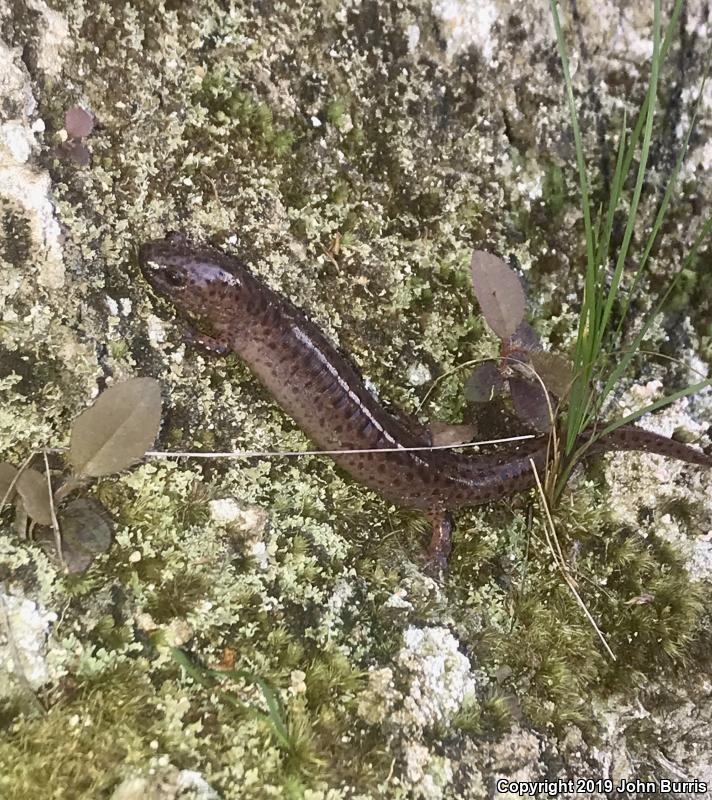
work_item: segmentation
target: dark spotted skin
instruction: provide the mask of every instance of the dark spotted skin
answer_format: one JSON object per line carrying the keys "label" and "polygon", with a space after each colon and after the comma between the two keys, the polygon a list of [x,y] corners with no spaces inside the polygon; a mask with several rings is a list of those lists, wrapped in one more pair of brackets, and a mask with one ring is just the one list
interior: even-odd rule
{"label": "dark spotted skin", "polygon": [[[214,249],[195,246],[176,236],[142,245],[138,259],[145,277],[159,294],[168,298],[191,327],[190,341],[220,355],[235,351],[281,406],[320,449],[359,450],[418,447],[429,443],[426,437],[386,411],[366,387],[356,368],[299,309],[252,274],[241,262]],[[422,509],[433,519],[435,530],[431,550],[436,561],[447,559],[451,522],[444,515],[445,509],[482,504],[530,488],[535,483],[530,458],[541,475],[547,463],[547,441],[542,438],[501,462],[497,456],[465,455],[448,451],[362,453],[331,456],[356,479],[397,504]],[[645,450],[712,467],[712,457],[666,438],[629,426],[613,433],[595,446],[596,451],[616,449]]]}

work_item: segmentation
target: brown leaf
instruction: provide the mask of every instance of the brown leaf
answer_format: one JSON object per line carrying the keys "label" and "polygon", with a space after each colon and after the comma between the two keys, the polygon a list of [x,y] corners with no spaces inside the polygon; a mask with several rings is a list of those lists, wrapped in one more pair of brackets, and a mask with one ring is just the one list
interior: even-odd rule
{"label": "brown leaf", "polygon": [[543,351],[530,352],[530,358],[532,365],[544,382],[547,387],[556,397],[561,398],[567,396],[573,377],[571,364],[567,359],[555,353]]}
{"label": "brown leaf", "polygon": [[237,652],[232,648],[225,646],[223,649],[221,661],[210,665],[212,669],[221,670],[229,670],[234,669],[236,661]]}
{"label": "brown leaf", "polygon": [[91,496],[70,501],[61,511],[59,521],[62,534],[63,554],[68,571],[74,573],[85,571],[97,555],[108,550],[113,541],[113,523],[104,506]]}
{"label": "brown leaf", "polygon": [[502,394],[504,390],[504,381],[496,365],[490,361],[480,365],[475,369],[466,382],[464,388],[464,394],[466,399],[471,402],[479,403],[491,401],[493,398]]}
{"label": "brown leaf", "polygon": [[510,392],[517,416],[524,422],[530,425],[535,429],[542,432],[547,432],[551,430],[551,421],[545,393],[540,384],[536,379],[529,380],[523,377],[513,376],[509,378]]}
{"label": "brown leaf", "polygon": [[472,441],[475,431],[474,425],[465,424],[453,424],[435,420],[430,423],[430,427],[432,444],[436,446],[461,444]]}
{"label": "brown leaf", "polygon": [[505,351],[522,351],[529,352],[541,350],[541,342],[537,333],[529,323],[522,321],[511,336],[503,342],[503,347]]}
{"label": "brown leaf", "polygon": [[514,271],[501,259],[489,253],[475,250],[471,262],[471,271],[474,290],[484,316],[491,328],[500,338],[505,339],[513,334],[523,319],[525,308],[525,295],[520,280]]}
{"label": "brown leaf", "polygon": [[46,475],[30,468],[24,470],[16,482],[16,488],[27,514],[36,522],[43,525],[52,525],[51,503]]}
{"label": "brown leaf", "polygon": [[17,473],[17,469],[11,464],[4,462],[0,462],[0,502],[1,504],[7,493],[7,502],[10,503],[16,492],[16,484],[8,494],[8,491]]}
{"label": "brown leaf", "polygon": [[126,468],[142,457],[155,440],[160,425],[161,405],[160,385],[154,378],[136,378],[113,386],[100,395],[92,406],[76,419],[72,429],[68,459],[77,475],[96,477],[117,472]]}

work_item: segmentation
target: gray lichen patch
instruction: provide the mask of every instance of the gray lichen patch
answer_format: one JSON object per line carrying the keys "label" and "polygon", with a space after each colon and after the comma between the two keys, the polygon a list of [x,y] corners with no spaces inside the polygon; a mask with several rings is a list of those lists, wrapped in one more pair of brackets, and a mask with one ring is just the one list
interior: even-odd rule
{"label": "gray lichen patch", "polygon": [[184,800],[219,800],[219,796],[199,774],[192,770],[185,769],[179,770],[171,765],[162,765],[151,770],[148,776],[137,776],[128,778],[121,783],[111,795],[111,800],[144,800],[148,798],[159,800],[170,800],[178,796]]}
{"label": "gray lichen patch", "polygon": [[[633,776],[635,763],[650,763],[656,774],[704,775],[702,743],[710,734],[709,701],[696,676],[709,670],[708,482],[699,471],[618,453],[600,470],[578,471],[556,515],[558,543],[588,610],[617,658],[613,663],[555,567],[538,506],[527,496],[460,514],[450,576],[442,585],[423,574],[423,523],[352,483],[326,460],[153,461],[90,487],[116,522],[116,543],[84,574],[66,578],[46,553],[5,526],[0,544],[0,578],[13,604],[9,619],[26,685],[5,672],[9,698],[0,705],[0,795],[93,797],[152,791],[166,797],[282,798],[487,797],[497,775],[517,779]],[[71,421],[105,385],[139,374],[161,379],[165,414],[157,447],[168,450],[299,449],[307,442],[238,361],[206,359],[181,343],[181,330],[141,278],[134,259],[137,244],[173,229],[210,240],[247,260],[263,279],[305,308],[358,361],[385,401],[414,412],[434,380],[466,360],[494,356],[498,346],[474,308],[467,267],[473,247],[496,251],[520,266],[534,323],[547,345],[566,351],[574,338],[584,252],[573,147],[548,10],[497,1],[326,4],[33,2],[0,9],[0,392],[1,457],[18,464],[32,449],[66,444]],[[644,96],[652,20],[646,3],[578,5],[579,20],[566,26],[595,203],[603,197],[621,114],[636,114]],[[701,70],[702,2],[690,3],[665,73],[643,208],[651,220],[685,129]],[[683,361],[641,363],[636,385],[686,381],[710,354],[708,252],[704,247],[675,293],[671,312],[645,343]],[[666,285],[700,227],[709,199],[709,94],[663,241],[651,259],[653,289]],[[462,395],[463,372],[441,380],[422,413],[459,422],[473,413]],[[710,409],[703,398],[660,419],[667,432],[703,440]],[[74,156],[64,114],[78,104],[95,118],[84,167]],[[664,723],[676,703],[698,724],[694,729]],[[639,293],[636,314],[650,308],[653,292]]]}
{"label": "gray lichen patch", "polygon": [[[403,633],[403,645],[394,660],[393,666],[369,672],[368,688],[362,693],[359,702],[358,714],[371,723],[386,723],[409,729],[421,729],[440,724],[448,725],[466,700],[473,700],[476,694],[476,684],[469,661],[458,649],[458,642],[447,629],[409,627]],[[403,684],[401,689],[396,688],[396,684]]]}
{"label": "gray lichen patch", "polygon": [[36,690],[48,682],[52,676],[47,659],[47,637],[51,624],[57,621],[56,613],[39,608],[32,600],[3,592],[0,596],[0,615],[2,619],[3,637],[0,641],[0,695],[6,698],[19,688]]}

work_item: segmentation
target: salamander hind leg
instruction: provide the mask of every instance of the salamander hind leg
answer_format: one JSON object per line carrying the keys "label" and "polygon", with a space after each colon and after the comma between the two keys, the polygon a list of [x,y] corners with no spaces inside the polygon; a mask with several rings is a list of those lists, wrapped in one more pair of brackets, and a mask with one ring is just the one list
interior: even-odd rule
{"label": "salamander hind leg", "polygon": [[432,525],[432,535],[427,551],[428,572],[440,577],[447,572],[449,558],[452,548],[452,535],[454,528],[454,522],[450,513],[442,509],[433,509],[425,513]]}

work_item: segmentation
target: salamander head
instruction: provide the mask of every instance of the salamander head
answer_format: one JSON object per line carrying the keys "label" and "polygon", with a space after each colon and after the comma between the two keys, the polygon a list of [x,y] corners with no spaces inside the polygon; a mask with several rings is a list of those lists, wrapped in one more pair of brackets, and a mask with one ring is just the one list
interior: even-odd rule
{"label": "salamander head", "polygon": [[249,281],[249,273],[244,268],[244,275],[240,274],[241,269],[237,263],[212,248],[196,247],[175,235],[162,240],[151,241],[141,246],[139,252],[139,264],[145,278],[157,293],[171,301],[181,316],[188,320],[201,332],[210,333],[223,322],[235,314],[244,295],[245,283]]}

